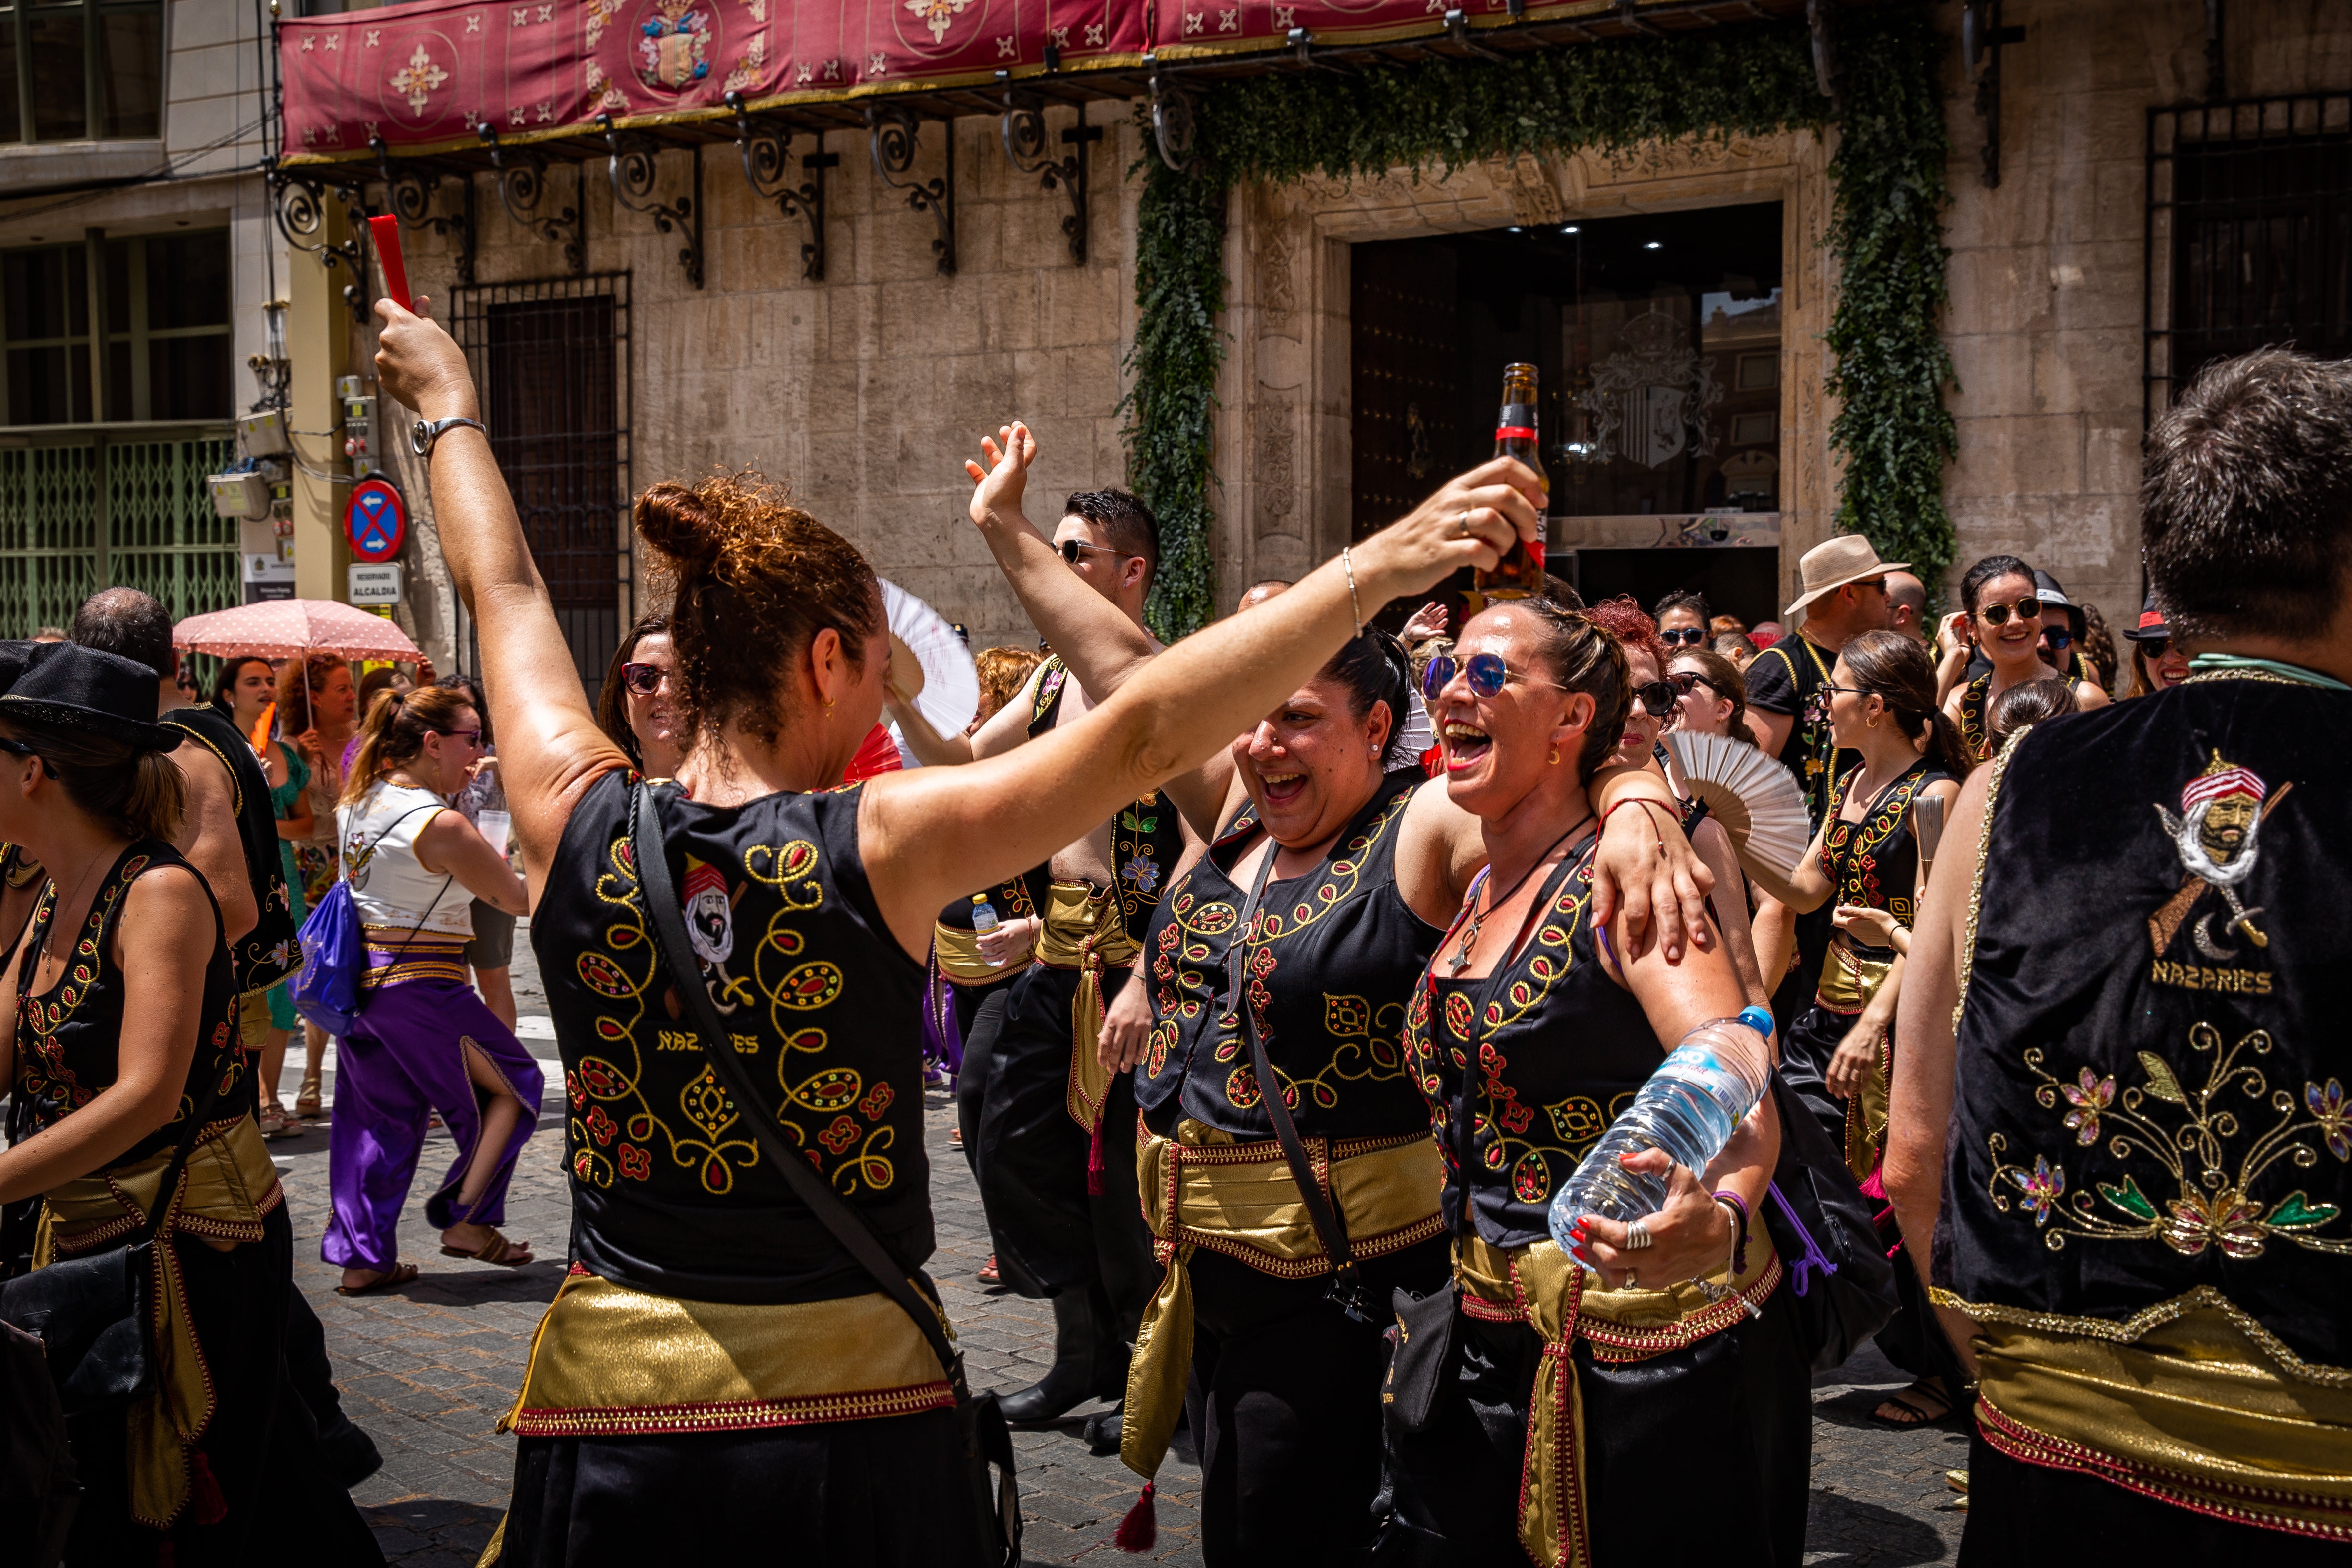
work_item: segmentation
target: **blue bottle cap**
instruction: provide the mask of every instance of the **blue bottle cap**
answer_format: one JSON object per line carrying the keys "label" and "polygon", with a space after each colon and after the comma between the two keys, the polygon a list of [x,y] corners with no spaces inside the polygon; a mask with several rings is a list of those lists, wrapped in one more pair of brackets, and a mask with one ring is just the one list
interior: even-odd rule
{"label": "blue bottle cap", "polygon": [[1751,1005],[1743,1008],[1738,1016],[1738,1021],[1745,1024],[1768,1038],[1771,1037],[1775,1027],[1772,1015],[1766,1008]]}

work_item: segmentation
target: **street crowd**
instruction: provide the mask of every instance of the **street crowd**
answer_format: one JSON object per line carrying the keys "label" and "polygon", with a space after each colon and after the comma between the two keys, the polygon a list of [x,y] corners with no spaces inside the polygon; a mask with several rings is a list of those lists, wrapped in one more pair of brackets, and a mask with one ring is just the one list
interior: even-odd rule
{"label": "street crowd", "polygon": [[[1118,489],[1083,490],[1034,523],[1035,437],[1005,424],[968,461],[971,521],[1047,648],[980,651],[981,710],[960,734],[932,727],[873,570],[853,546],[755,475],[655,484],[635,514],[671,602],[626,633],[592,710],[489,445],[463,355],[436,321],[384,300],[379,378],[419,419],[440,549],[480,633],[478,677],[237,656],[190,690],[161,604],[131,588],[100,591],[59,637],[0,646],[0,924],[16,983],[0,1273],[15,1544],[38,1563],[381,1563],[348,1491],[378,1460],[337,1405],[330,1346],[290,1275],[297,1237],[265,1142],[317,1119],[331,1038],[331,1204],[320,1245],[348,1295],[399,1289],[432,1261],[401,1257],[398,1225],[436,1121],[455,1152],[423,1199],[443,1256],[512,1268],[562,1244],[568,1264],[501,1428],[518,1436],[512,1499],[484,1563],[1016,1563],[1021,1505],[1010,1430],[1076,1412],[1139,1480],[1117,1544],[1151,1546],[1155,1475],[1188,1426],[1209,1563],[1804,1562],[1813,1376],[1871,1342],[1914,1379],[1874,1419],[1970,1424],[1964,1563],[2352,1562],[2352,1321],[2343,1308],[2352,1151],[2339,1027],[2352,663],[2352,365],[2269,350],[2209,366],[2150,433],[2142,510],[2147,598],[2121,633],[2018,555],[1977,561],[1939,617],[1927,584],[1852,533],[1808,551],[1782,619],[1748,626],[1691,593],[1585,603],[1571,585],[1423,603],[1542,531],[1539,476],[1496,458],[1297,581],[1252,584],[1231,616],[1164,647],[1144,623],[1160,542],[1147,505]],[[1030,1387],[972,1390],[934,1287],[923,1089],[949,1086],[995,1250],[982,1278],[1053,1305],[1054,1360]],[[1755,1052],[1753,1090],[1688,1163],[1651,1137],[1601,1174],[1649,1199],[1556,1214],[1596,1145],[1639,1124],[1687,1041]],[[559,1088],[573,1221],[562,1242],[502,1233],[514,1162]],[[526,913],[563,1067],[555,1087],[519,1041],[508,964]],[[278,1083],[299,1028],[306,1068],[290,1108]]]}

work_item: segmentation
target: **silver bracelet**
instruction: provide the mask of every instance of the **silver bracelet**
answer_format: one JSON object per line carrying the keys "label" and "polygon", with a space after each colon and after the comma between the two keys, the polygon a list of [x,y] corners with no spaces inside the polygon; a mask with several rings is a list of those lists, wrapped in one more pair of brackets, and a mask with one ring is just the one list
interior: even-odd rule
{"label": "silver bracelet", "polygon": [[1349,547],[1343,546],[1342,559],[1349,590],[1351,612],[1354,621],[1356,636],[1360,637],[1364,629],[1353,572]]}

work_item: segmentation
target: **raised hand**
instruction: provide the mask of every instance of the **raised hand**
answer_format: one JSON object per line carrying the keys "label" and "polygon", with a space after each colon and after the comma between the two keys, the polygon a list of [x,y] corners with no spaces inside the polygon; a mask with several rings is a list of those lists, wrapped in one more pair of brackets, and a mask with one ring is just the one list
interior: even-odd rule
{"label": "raised hand", "polygon": [[985,462],[966,459],[964,467],[976,486],[969,510],[972,522],[984,528],[1022,519],[1027,470],[1037,456],[1037,443],[1025,424],[1017,420],[1000,428],[996,438],[982,437],[982,452]]}
{"label": "raised hand", "polygon": [[1543,485],[1533,470],[1512,458],[1496,458],[1453,479],[1405,517],[1352,547],[1351,557],[1360,588],[1360,609],[1365,618],[1394,596],[1424,591],[1465,565],[1491,570],[1516,540],[1538,539],[1542,526]]}
{"label": "raised hand", "polygon": [[375,309],[384,322],[375,359],[379,384],[396,401],[428,419],[480,416],[478,398],[464,354],[446,331],[429,317],[429,299],[417,295],[414,312],[387,299],[378,300]]}
{"label": "raised hand", "polygon": [[1400,639],[1409,647],[1421,641],[1445,635],[1449,621],[1449,611],[1444,603],[1433,601],[1425,605],[1406,622],[1400,635]]}

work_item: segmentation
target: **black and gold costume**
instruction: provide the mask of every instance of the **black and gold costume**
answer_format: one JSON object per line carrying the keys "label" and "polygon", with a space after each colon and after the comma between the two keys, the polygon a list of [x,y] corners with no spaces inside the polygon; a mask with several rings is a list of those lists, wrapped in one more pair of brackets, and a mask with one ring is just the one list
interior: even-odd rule
{"label": "black and gold costume", "polygon": [[[1132,1084],[1100,1069],[1095,1048],[1109,989],[1122,983],[1183,849],[1178,809],[1156,792],[1121,810],[1112,820],[1114,882],[1108,887],[1054,882],[1038,908],[1045,922],[1034,961],[1010,989],[982,1110],[976,1170],[1003,1280],[1024,1296],[1047,1297],[1085,1290],[1121,1342],[1129,1336],[1156,1279],[1125,1142],[1135,1114]],[[1040,666],[1028,731],[1033,738],[1051,731],[1070,675],[1055,656]],[[1097,1392],[1116,1398],[1124,1384],[1124,1352],[1105,1348]]]}
{"label": "black and gold costume", "polygon": [[284,862],[268,778],[249,742],[216,707],[201,705],[166,710],[158,721],[183,730],[199,746],[219,759],[231,773],[234,786],[232,806],[259,912],[257,926],[230,944],[236,984],[240,994],[265,992],[300,968],[299,929],[284,873]]}
{"label": "black and gold costume", "polygon": [[[291,1235],[276,1172],[251,1114],[250,1066],[241,1047],[230,952],[217,933],[198,1009],[194,1049],[174,1115],[102,1168],[49,1190],[34,1243],[34,1267],[121,1247],[144,1225],[177,1145],[208,1097],[215,1094],[152,1257],[155,1384],[126,1407],[100,1407],[68,1419],[75,1467],[84,1492],[67,1552],[73,1562],[148,1562],[167,1549],[184,1561],[214,1561],[256,1529],[294,1529],[333,1561],[381,1562],[372,1538],[345,1494],[320,1468],[310,1417],[278,1373],[291,1280]],[[56,887],[45,890],[27,928],[18,966],[14,1095],[19,1130],[37,1133],[84,1108],[117,1080],[126,996],[115,941],[129,887],[143,871],[187,863],[160,839],[127,847],[99,884],[79,932],[54,939],[71,956],[58,983],[38,994],[31,989],[56,911]],[[270,1521],[248,1522],[267,1482]],[[199,1503],[225,1498],[229,1514]]]}
{"label": "black and gold costume", "polygon": [[[1885,1135],[1891,1067],[1891,1038],[1884,1037],[1861,1096],[1849,1103],[1830,1096],[1823,1079],[1831,1058],[1886,977],[1897,954],[1894,949],[1863,942],[1841,932],[1830,943],[1816,975],[1812,1005],[1785,1034],[1782,1073],[1842,1146],[1857,1179],[1876,1169]],[[1885,785],[1855,822],[1842,819],[1860,768],[1843,774],[1834,788],[1820,859],[1832,890],[1823,908],[1849,905],[1887,910],[1906,930],[1914,921],[1918,852],[1910,808],[1922,791],[1950,776],[1923,759]]]}
{"label": "black and gold costume", "polygon": [[563,1059],[574,1267],[541,1323],[521,1391],[500,1427],[520,1433],[514,1500],[502,1535],[505,1564],[638,1563],[771,1554],[780,1519],[808,1560],[964,1563],[980,1553],[965,1492],[950,1385],[921,1333],[768,1168],[744,1117],[771,1115],[919,1282],[934,1242],[921,1121],[920,966],[893,942],[865,879],[856,833],[860,791],[766,796],[737,807],[708,806],[658,784],[667,852],[705,984],[771,1102],[739,1108],[715,1080],[655,947],[627,838],[631,773],[614,770],[590,785],[571,817],[531,929]]}
{"label": "black and gold costume", "polygon": [[1654,1070],[1664,1055],[1639,1002],[1603,972],[1589,917],[1594,836],[1547,875],[1523,949],[1475,981],[1443,977],[1447,945],[1406,1014],[1406,1054],[1444,1156],[1444,1217],[1455,1237],[1454,1278],[1460,1290],[1449,1357],[1425,1426],[1410,1432],[1391,1419],[1387,1436],[1393,1507],[1370,1560],[1377,1563],[1531,1562],[1583,1568],[1639,1561],[1667,1538],[1677,1559],[1796,1565],[1801,1559],[1809,1490],[1811,1421],[1806,1367],[1786,1314],[1769,1304],[1782,1272],[1762,1225],[1752,1226],[1743,1268],[1710,1277],[1731,1293],[1713,1300],[1695,1284],[1611,1291],[1549,1239],[1549,1199]]}
{"label": "black and gold costume", "polygon": [[1351,1561],[1368,1536],[1379,1479],[1380,1387],[1386,1316],[1354,1321],[1326,1296],[1332,1268],[1273,1132],[1227,977],[1234,970],[1309,1159],[1320,1170],[1378,1314],[1397,1285],[1423,1294],[1445,1279],[1437,1153],[1400,1041],[1405,1006],[1440,933],[1409,909],[1394,882],[1397,837],[1422,772],[1391,773],[1311,873],[1265,883],[1256,917],[1243,928],[1249,890],[1232,879],[1236,862],[1260,835],[1250,807],[1171,889],[1145,944],[1155,1022],[1135,1090],[1142,1110],[1141,1194],[1163,1272],[1128,1381],[1122,1457],[1142,1476],[1156,1472],[1182,1405],[1203,1473],[1202,1548],[1210,1563]]}
{"label": "black and gold costume", "polygon": [[1988,668],[1968,680],[1961,696],[1959,727],[1965,753],[1971,763],[1987,762],[1992,754],[1989,713],[1991,670]]}
{"label": "black and gold costume", "polygon": [[[947,1015],[937,1021],[942,1036],[951,1026],[962,1051],[954,1083],[965,1160],[977,1172],[979,1149],[978,1129],[1010,989],[1034,958],[1034,945],[1001,964],[992,964],[981,956],[972,925],[974,902],[963,898],[943,909],[935,923],[933,963],[945,985],[927,992],[927,999],[943,989]],[[1034,916],[1051,879],[1045,868],[1041,867],[986,891],[985,897],[1002,921]]]}
{"label": "black and gold costume", "polygon": [[[1790,735],[1776,756],[1797,780],[1805,795],[1810,826],[1817,832],[1830,814],[1830,798],[1835,779],[1860,763],[1859,752],[1836,747],[1830,713],[1832,676],[1837,657],[1798,632],[1791,632],[1758,655],[1745,673],[1746,699],[1749,707],[1792,719]],[[1812,984],[1833,934],[1831,910],[1825,908],[1792,917],[1795,959],[1790,970],[1772,984],[1772,1011],[1783,1037],[1811,1004]]]}
{"label": "black and gold costume", "polygon": [[2352,1535],[2352,1114],[2342,1038],[2352,957],[2340,892],[2352,879],[2352,695],[2262,670],[2194,675],[2179,687],[2022,734],[1995,763],[1962,953],[1951,1132],[1934,1266],[1937,1300],[1974,1318],[1981,1373],[1965,1560],[2288,1562],[2325,1542],[2338,1562]]}

